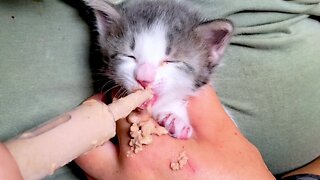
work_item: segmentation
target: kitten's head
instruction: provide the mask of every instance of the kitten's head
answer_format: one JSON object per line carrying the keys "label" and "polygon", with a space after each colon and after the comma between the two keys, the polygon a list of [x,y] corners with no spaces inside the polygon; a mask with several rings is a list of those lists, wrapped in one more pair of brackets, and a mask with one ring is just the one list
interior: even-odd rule
{"label": "kitten's head", "polygon": [[229,21],[225,20],[221,20],[203,21],[197,13],[192,10],[191,7],[172,1],[130,1],[126,3],[115,6],[106,3],[102,0],[93,0],[88,3],[94,10],[97,20],[97,26],[99,33],[99,41],[103,55],[108,59],[107,70],[106,74],[118,84],[123,86],[129,91],[131,91],[149,86],[160,95],[172,92],[191,92],[200,86],[208,82],[213,69],[219,62],[219,60],[231,38],[233,27]]}

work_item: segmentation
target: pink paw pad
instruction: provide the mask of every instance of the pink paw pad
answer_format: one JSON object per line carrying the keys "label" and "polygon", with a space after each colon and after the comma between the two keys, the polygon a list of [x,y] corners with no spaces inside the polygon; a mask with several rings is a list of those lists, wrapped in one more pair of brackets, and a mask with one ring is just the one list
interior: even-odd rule
{"label": "pink paw pad", "polygon": [[170,135],[179,139],[187,139],[191,137],[192,133],[192,128],[190,124],[189,123],[182,120],[171,113],[167,114],[163,114],[158,116],[157,120],[160,125],[165,127],[168,131]]}
{"label": "pink paw pad", "polygon": [[190,138],[190,137],[192,134],[192,128],[190,127],[184,127],[181,134],[180,139],[186,139]]}

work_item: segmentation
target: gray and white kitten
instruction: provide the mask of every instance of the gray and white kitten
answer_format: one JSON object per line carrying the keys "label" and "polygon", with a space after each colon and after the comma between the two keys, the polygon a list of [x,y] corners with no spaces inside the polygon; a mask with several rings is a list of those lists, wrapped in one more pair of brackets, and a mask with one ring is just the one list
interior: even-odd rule
{"label": "gray and white kitten", "polygon": [[99,42],[103,56],[109,59],[106,74],[118,84],[124,87],[130,92],[143,88],[150,87],[154,93],[154,98],[151,102],[153,106],[153,116],[159,124],[164,126],[174,138],[187,139],[192,135],[192,128],[188,117],[187,108],[187,100],[189,96],[192,96],[197,89],[208,82],[215,66],[219,65],[219,60],[230,40],[233,31],[233,27],[230,21],[221,19],[208,21],[203,19],[194,9],[191,4],[169,0],[130,1],[117,5],[112,5],[102,0],[88,0],[88,4],[94,11],[97,21],[97,26],[99,34]]}

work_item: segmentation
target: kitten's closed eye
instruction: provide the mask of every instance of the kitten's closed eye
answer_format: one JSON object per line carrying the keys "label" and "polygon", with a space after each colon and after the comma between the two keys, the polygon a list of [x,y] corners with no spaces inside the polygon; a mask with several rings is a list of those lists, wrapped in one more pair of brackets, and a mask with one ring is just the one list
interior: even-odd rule
{"label": "kitten's closed eye", "polygon": [[171,63],[181,63],[181,61],[175,60],[166,60],[162,62],[167,64]]}
{"label": "kitten's closed eye", "polygon": [[137,61],[136,57],[132,55],[124,54],[120,53],[122,54],[114,54],[110,56],[111,59],[120,58],[118,59],[130,60],[136,62],[137,62]]}
{"label": "kitten's closed eye", "polygon": [[131,55],[124,55],[127,57],[134,60],[135,61],[137,61],[136,57]]}
{"label": "kitten's closed eye", "polygon": [[183,63],[181,61],[177,60],[167,60],[169,59],[162,61],[160,65],[163,66],[163,65],[167,65],[172,64],[172,65],[180,63]]}

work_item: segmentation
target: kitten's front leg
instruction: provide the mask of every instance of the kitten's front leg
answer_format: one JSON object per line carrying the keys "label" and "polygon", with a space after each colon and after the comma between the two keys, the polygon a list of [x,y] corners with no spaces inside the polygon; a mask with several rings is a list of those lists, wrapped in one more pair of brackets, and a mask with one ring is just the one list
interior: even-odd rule
{"label": "kitten's front leg", "polygon": [[177,101],[161,104],[163,103],[158,103],[154,106],[153,110],[153,114],[154,118],[158,123],[166,128],[171,136],[181,139],[187,139],[191,137],[193,130],[190,123],[188,116],[187,109],[187,104],[185,101],[181,100],[175,100]]}

